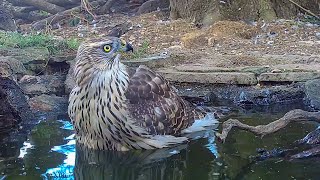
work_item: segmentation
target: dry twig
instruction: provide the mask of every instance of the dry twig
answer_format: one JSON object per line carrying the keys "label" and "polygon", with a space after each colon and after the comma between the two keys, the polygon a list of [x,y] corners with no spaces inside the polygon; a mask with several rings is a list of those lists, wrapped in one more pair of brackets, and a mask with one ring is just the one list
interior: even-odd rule
{"label": "dry twig", "polygon": [[227,137],[230,130],[234,127],[251,132],[257,135],[265,136],[265,135],[273,133],[285,127],[291,122],[312,121],[319,122],[320,124],[320,112],[309,112],[298,109],[296,109],[286,113],[283,117],[277,120],[266,125],[264,125],[252,126],[241,123],[239,120],[235,119],[230,119],[224,122],[222,126],[223,127],[222,132],[221,134],[217,132],[217,137],[224,142]]}
{"label": "dry twig", "polygon": [[295,5],[304,11],[315,17],[320,20],[320,17],[315,14],[309,10],[299,5],[299,4],[292,0],[287,0],[289,1],[293,4]]}

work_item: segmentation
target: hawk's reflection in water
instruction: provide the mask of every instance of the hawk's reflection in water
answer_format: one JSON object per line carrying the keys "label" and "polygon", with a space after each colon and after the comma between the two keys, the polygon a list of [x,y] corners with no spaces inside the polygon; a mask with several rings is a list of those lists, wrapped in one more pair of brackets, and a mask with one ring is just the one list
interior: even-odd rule
{"label": "hawk's reflection in water", "polygon": [[186,170],[186,162],[187,156],[186,150],[187,146],[186,144],[167,149],[148,150],[138,151],[119,152],[113,151],[101,151],[89,149],[83,146],[77,145],[76,148],[76,162],[74,172],[74,178],[78,180],[104,180],[102,179],[111,180],[178,180],[183,179],[184,173],[182,172]]}

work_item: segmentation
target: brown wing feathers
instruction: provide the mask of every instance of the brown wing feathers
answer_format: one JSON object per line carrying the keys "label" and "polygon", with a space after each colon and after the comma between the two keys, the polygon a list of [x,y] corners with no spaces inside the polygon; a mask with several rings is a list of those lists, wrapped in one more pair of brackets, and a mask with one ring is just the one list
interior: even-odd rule
{"label": "brown wing feathers", "polygon": [[178,96],[175,92],[171,90],[168,82],[161,76],[157,74],[145,66],[140,66],[132,76],[131,76],[128,89],[126,93],[128,109],[135,120],[136,118],[137,125],[144,127],[151,134],[179,134],[181,130],[189,126],[194,122],[194,118],[197,113],[190,103]]}

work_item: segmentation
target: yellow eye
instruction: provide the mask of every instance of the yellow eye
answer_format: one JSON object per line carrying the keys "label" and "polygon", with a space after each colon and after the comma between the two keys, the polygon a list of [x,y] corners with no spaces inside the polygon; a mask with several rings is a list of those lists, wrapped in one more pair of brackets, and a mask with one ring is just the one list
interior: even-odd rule
{"label": "yellow eye", "polygon": [[109,45],[104,45],[103,50],[106,52],[110,52],[111,50],[111,46]]}
{"label": "yellow eye", "polygon": [[126,46],[126,42],[123,40],[121,40],[121,46],[124,47]]}

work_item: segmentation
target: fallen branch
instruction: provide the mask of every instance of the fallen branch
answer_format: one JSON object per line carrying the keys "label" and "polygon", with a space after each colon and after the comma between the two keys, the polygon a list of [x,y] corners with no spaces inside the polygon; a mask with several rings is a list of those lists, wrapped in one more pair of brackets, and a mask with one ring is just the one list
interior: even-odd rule
{"label": "fallen branch", "polygon": [[217,136],[223,143],[227,137],[230,130],[234,127],[251,132],[257,135],[265,136],[265,135],[273,133],[285,127],[291,122],[312,121],[319,122],[320,124],[320,112],[309,112],[298,109],[287,112],[282,118],[281,118],[277,120],[266,125],[264,125],[252,126],[241,123],[239,120],[235,119],[230,119],[224,122],[222,126],[223,127],[222,132],[221,134],[217,132]]}

